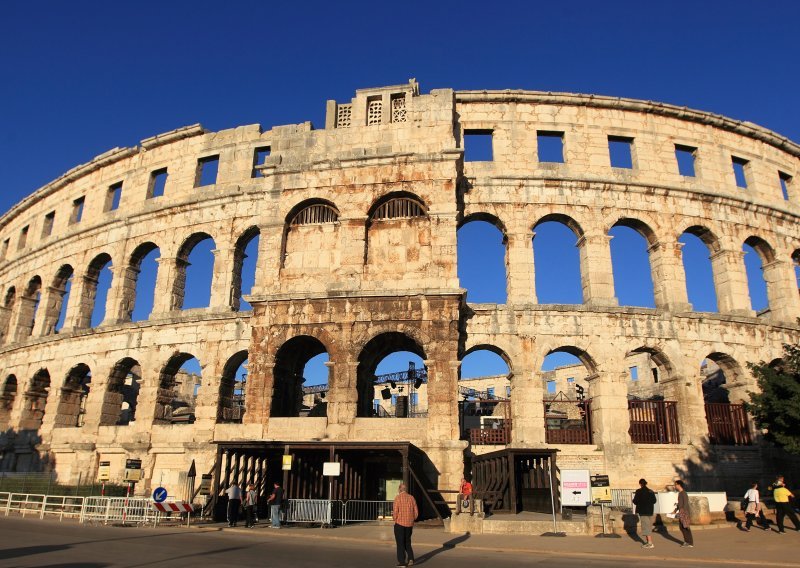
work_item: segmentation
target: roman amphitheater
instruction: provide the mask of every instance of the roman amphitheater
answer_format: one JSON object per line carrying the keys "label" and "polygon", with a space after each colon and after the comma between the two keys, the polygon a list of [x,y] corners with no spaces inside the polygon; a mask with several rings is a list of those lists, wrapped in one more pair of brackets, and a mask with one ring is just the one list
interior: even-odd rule
{"label": "roman amphitheater", "polygon": [[[404,85],[359,90],[349,102],[328,101],[323,130],[308,122],[264,129],[256,124],[210,133],[197,124],[155,136],[132,148],[117,148],[73,169],[18,203],[0,219],[0,369],[2,468],[6,471],[54,470],[64,483],[97,475],[99,462],[109,462],[112,480],[121,480],[127,458],[142,459],[143,478],[135,492],[146,495],[158,484],[177,489],[191,464],[214,476],[215,490],[231,481],[255,480],[263,492],[271,480],[283,480],[291,498],[327,495],[321,464],[338,460],[343,467],[334,487],[336,498],[386,499],[391,483],[404,479],[421,495],[456,488],[466,467],[480,490],[489,491],[514,471],[517,495],[537,486],[543,464],[609,474],[612,487],[631,488],[642,475],[660,488],[685,475],[697,488],[743,490],[745,482],[791,465],[764,442],[740,404],[755,387],[746,363],[780,359],[784,343],[800,342],[800,303],[795,268],[800,260],[800,145],[757,125],[667,104],[600,96],[528,91],[421,91],[414,80]],[[507,299],[504,304],[469,303],[458,276],[457,234],[466,224],[489,221],[503,235]],[[582,304],[546,304],[537,302],[534,234],[546,222],[559,222],[572,230],[579,254]],[[608,232],[623,225],[646,239],[655,308],[622,306],[616,297]],[[689,303],[680,237],[699,237],[708,249],[718,311],[699,312]],[[198,242],[213,238],[213,277],[208,308],[183,309],[189,255]],[[469,386],[460,381],[460,361],[477,350],[494,351],[508,364],[509,374]],[[132,321],[142,258],[155,250],[159,258],[152,311],[147,319]],[[756,313],[751,306],[742,245],[752,246],[760,258],[770,306]],[[376,378],[377,363],[396,351],[412,351],[425,367]],[[328,384],[314,388],[303,387],[304,364],[327,352]],[[546,378],[541,362],[556,351],[574,354],[583,365]],[[92,325],[100,270],[111,264],[113,275],[102,322]],[[245,247],[258,238],[253,289],[241,294]],[[470,160],[471,141],[490,141],[490,155]],[[614,166],[608,149],[618,143],[627,151],[627,163]],[[704,395],[703,382],[712,374],[719,377],[714,402]],[[200,360],[200,376],[178,372],[191,356]],[[541,147],[556,142],[561,158],[544,160]],[[246,361],[246,382],[234,373]],[[283,455],[292,455],[290,469],[282,470]],[[202,181],[213,165],[215,179]]]}

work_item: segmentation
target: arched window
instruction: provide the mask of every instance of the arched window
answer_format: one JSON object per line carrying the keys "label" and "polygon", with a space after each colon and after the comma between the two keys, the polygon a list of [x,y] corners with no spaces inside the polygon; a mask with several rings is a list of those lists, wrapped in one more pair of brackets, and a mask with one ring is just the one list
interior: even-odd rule
{"label": "arched window", "polygon": [[198,232],[185,241],[179,252],[177,259],[177,275],[173,297],[173,309],[180,309],[203,308],[210,306],[214,267],[214,255],[212,251],[217,247],[210,235]]}
{"label": "arched window", "polygon": [[125,426],[135,422],[138,397],[141,386],[141,368],[138,362],[131,358],[124,358],[115,364],[110,375],[101,415],[100,426]]}
{"label": "arched window", "polygon": [[310,361],[319,355],[327,354],[327,350],[322,342],[312,336],[298,336],[289,340],[281,346],[276,355],[273,371],[274,386],[270,416],[277,417],[320,416],[326,416],[327,406],[322,398],[317,399],[312,396],[307,402],[304,387],[306,380],[305,374]]}
{"label": "arched window", "polygon": [[20,423],[20,430],[38,431],[43,421],[50,388],[50,376],[47,369],[41,369],[33,375],[28,389],[24,394],[24,403]]}
{"label": "arched window", "polygon": [[243,311],[252,309],[249,303],[244,300],[243,296],[250,293],[255,281],[259,247],[260,235],[258,228],[251,226],[238,240],[235,248],[232,287],[232,308],[236,311]]}
{"label": "arched window", "polygon": [[338,212],[332,205],[325,203],[314,203],[303,208],[295,214],[290,223],[291,226],[310,225],[329,223],[333,223],[337,221],[339,216]]}
{"label": "arched window", "polygon": [[51,288],[51,298],[46,307],[45,318],[45,334],[58,333],[64,326],[73,277],[73,268],[69,265],[63,265],[58,271],[53,281]]}
{"label": "arched window", "polygon": [[154,304],[154,300],[158,269],[158,260],[160,256],[160,249],[153,242],[146,242],[137,246],[130,258],[126,271],[126,277],[123,283],[122,298],[122,315],[123,321],[143,321],[149,319]]}
{"label": "arched window", "polygon": [[193,355],[186,353],[178,353],[172,356],[161,372],[159,380],[156,402],[156,412],[153,424],[190,424],[195,422],[195,409],[197,396],[202,383],[201,367],[199,362]]}
{"label": "arched window", "polygon": [[106,301],[112,278],[111,267],[111,256],[105,253],[101,253],[92,260],[84,277],[83,296],[79,305],[80,309],[79,317],[76,327],[80,329],[99,326],[105,318]]}
{"label": "arched window", "polygon": [[12,374],[7,376],[2,386],[2,391],[0,391],[0,429],[5,429],[9,427],[11,414],[17,393],[17,378]]}
{"label": "arched window", "polygon": [[85,424],[86,404],[90,390],[91,374],[90,368],[85,364],[81,363],[73,367],[68,373],[63,385],[56,418],[55,427],[80,427]]}
{"label": "arched window", "polygon": [[765,272],[767,270],[766,265],[774,261],[775,257],[773,249],[762,239],[750,236],[744,243],[742,249],[744,253],[744,261],[752,309],[757,312],[770,308],[769,287]]}
{"label": "arched window", "polygon": [[431,263],[435,261],[431,245],[432,238],[431,225],[426,213],[426,209],[421,200],[411,194],[399,193],[386,196],[374,204],[368,215],[365,245],[365,262],[368,267],[368,273],[372,272],[376,278],[393,280],[400,283],[406,276],[429,268]]}
{"label": "arched window", "polygon": [[241,423],[245,412],[245,403],[248,351],[240,351],[232,356],[227,362],[224,368],[220,383],[220,391],[217,418],[218,423]]}
{"label": "arched window", "polygon": [[694,311],[705,312],[718,312],[718,301],[716,287],[715,271],[711,258],[712,254],[719,250],[719,244],[717,239],[707,228],[696,226],[688,228],[680,237],[679,241],[683,246],[681,251],[685,274],[688,300],[692,305]]}
{"label": "arched window", "polygon": [[34,329],[41,298],[41,292],[42,282],[40,276],[34,276],[29,282],[20,303],[19,312],[17,341],[23,341],[32,335]]}
{"label": "arched window", "polygon": [[583,232],[574,220],[562,215],[546,216],[534,226],[533,248],[535,271],[536,294],[539,304],[580,304],[584,302],[583,294],[581,257],[576,240],[582,238]]}
{"label": "arched window", "polygon": [[293,208],[286,217],[281,255],[282,278],[296,278],[307,279],[315,276],[319,286],[325,286],[330,273],[340,264],[338,209],[332,203],[319,200],[312,200],[302,202]]}
{"label": "arched window", "polygon": [[395,197],[387,200],[380,204],[375,210],[370,219],[374,221],[396,219],[406,219],[426,216],[424,206],[416,199],[409,197]]}
{"label": "arched window", "polygon": [[590,378],[596,374],[596,364],[586,352],[573,346],[564,346],[550,351],[544,358],[540,375],[544,392],[543,397],[546,442],[556,444],[589,444],[600,434],[592,430]]}
{"label": "arched window", "polygon": [[16,297],[16,288],[11,285],[6,292],[2,309],[0,309],[0,344],[10,343],[14,337],[10,337],[9,330],[13,316]]}
{"label": "arched window", "polygon": [[467,301],[475,303],[490,303],[505,304],[507,299],[506,272],[506,255],[505,236],[495,223],[479,218],[469,220],[458,229],[457,238],[458,275],[461,288],[467,289]]}
{"label": "arched window", "polygon": [[792,257],[792,261],[794,269],[795,277],[795,283],[799,290],[800,288],[800,249],[793,251]]}
{"label": "arched window", "polygon": [[615,294],[621,306],[655,307],[655,298],[652,272],[649,254],[649,248],[650,244],[646,235],[653,232],[642,223],[631,219],[625,219],[614,225],[608,233],[612,238],[610,244]]}

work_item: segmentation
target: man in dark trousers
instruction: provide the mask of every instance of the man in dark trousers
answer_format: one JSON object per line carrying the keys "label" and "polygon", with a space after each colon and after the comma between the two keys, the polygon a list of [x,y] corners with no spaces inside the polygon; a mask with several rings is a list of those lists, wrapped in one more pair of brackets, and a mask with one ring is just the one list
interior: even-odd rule
{"label": "man in dark trousers", "polygon": [[228,502],[228,508],[227,512],[228,516],[228,523],[229,527],[235,527],[238,521],[239,511],[241,507],[241,498],[242,496],[240,487],[234,482],[232,482],[227,490]]}
{"label": "man in dark trousers", "polygon": [[633,499],[633,503],[636,507],[636,512],[639,516],[641,527],[641,534],[645,541],[642,548],[654,548],[651,535],[652,535],[654,508],[657,501],[655,493],[647,487],[647,481],[644,479],[639,479],[640,488],[635,491]]}
{"label": "man in dark trousers", "polygon": [[418,511],[417,504],[413,496],[407,493],[407,488],[405,484],[399,485],[399,492],[394,500],[392,515],[394,522],[394,532],[397,549],[397,567],[404,567],[414,565],[414,555],[411,543],[411,539],[414,523],[418,515]]}
{"label": "man in dark trousers", "polygon": [[283,491],[277,480],[274,484],[274,488],[272,493],[268,499],[268,502],[271,508],[271,528],[279,529],[281,528],[280,513],[280,509],[283,498]]}

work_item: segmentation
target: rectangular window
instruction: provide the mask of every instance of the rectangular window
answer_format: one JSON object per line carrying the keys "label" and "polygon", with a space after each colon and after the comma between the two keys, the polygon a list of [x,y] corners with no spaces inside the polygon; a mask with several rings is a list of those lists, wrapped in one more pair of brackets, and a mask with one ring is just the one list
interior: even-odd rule
{"label": "rectangular window", "polygon": [[788,201],[790,196],[789,193],[789,188],[792,181],[792,177],[785,173],[779,171],[779,181],[782,193],[783,199]]}
{"label": "rectangular window", "polygon": [[732,157],[732,165],[734,173],[736,183],[737,187],[744,188],[748,187],[747,181],[746,168],[749,162],[747,160],[733,156]]}
{"label": "rectangular window", "polygon": [[493,130],[464,130],[464,159],[466,162],[489,161],[493,161],[493,146],[492,144]]}
{"label": "rectangular window", "polygon": [[488,389],[487,387],[487,392],[488,398],[493,399],[495,396],[495,388],[493,387],[489,387]]}
{"label": "rectangular window", "polygon": [[554,381],[547,381],[547,392],[550,394],[555,394],[556,392],[556,382]]}
{"label": "rectangular window", "polygon": [[150,176],[150,181],[148,186],[147,199],[163,196],[168,175],[167,167],[152,172]]}
{"label": "rectangular window", "polygon": [[537,141],[538,161],[549,163],[564,163],[563,144],[564,146],[564,132],[548,131],[537,131]]}
{"label": "rectangular window", "polygon": [[107,212],[113,211],[118,209],[121,197],[122,189],[122,182],[120,182],[109,186],[106,197],[106,201],[104,210]]}
{"label": "rectangular window", "polygon": [[255,167],[264,164],[268,156],[270,156],[271,150],[270,146],[256,148],[254,152],[253,164],[252,177],[254,178],[259,177],[263,177],[263,173]]}
{"label": "rectangular window", "polygon": [[695,167],[697,148],[693,147],[675,144],[675,154],[678,166],[679,174],[685,177],[696,177],[696,169]]}
{"label": "rectangular window", "polygon": [[72,213],[70,219],[70,224],[74,224],[79,223],[82,219],[83,211],[84,209],[85,197],[81,197],[73,201]]}
{"label": "rectangular window", "polygon": [[373,406],[375,413],[377,413],[379,408],[380,408],[381,402],[381,400],[379,399],[374,399],[373,402]]}
{"label": "rectangular window", "polygon": [[18,245],[18,250],[21,250],[25,248],[27,243],[27,239],[29,231],[29,226],[26,226],[21,229],[20,234]]}
{"label": "rectangular window", "polygon": [[506,398],[510,398],[511,396],[511,386],[506,386]]}
{"label": "rectangular window", "polygon": [[367,104],[367,125],[376,125],[382,123],[382,97],[378,96],[376,97],[369,97]]}
{"label": "rectangular window", "polygon": [[629,369],[631,380],[636,381],[638,381],[638,366],[633,366],[629,368]]}
{"label": "rectangular window", "polygon": [[397,402],[397,395],[392,395],[391,398],[391,404],[392,406],[396,406]]}
{"label": "rectangular window", "polygon": [[195,187],[207,186],[216,184],[219,164],[219,155],[215,155],[202,158],[198,160],[195,182]]}
{"label": "rectangular window", "polygon": [[567,383],[569,384],[573,384],[575,382],[575,378],[574,377],[571,377],[567,378]]}
{"label": "rectangular window", "polygon": [[55,215],[55,210],[45,215],[43,224],[42,237],[43,238],[49,237],[53,231]]}
{"label": "rectangular window", "polygon": [[5,239],[2,244],[2,246],[0,249],[0,259],[5,259],[7,255],[9,247],[10,241],[10,239]]}
{"label": "rectangular window", "polygon": [[633,169],[633,138],[617,136],[609,136],[608,141],[609,153],[611,166],[615,168]]}

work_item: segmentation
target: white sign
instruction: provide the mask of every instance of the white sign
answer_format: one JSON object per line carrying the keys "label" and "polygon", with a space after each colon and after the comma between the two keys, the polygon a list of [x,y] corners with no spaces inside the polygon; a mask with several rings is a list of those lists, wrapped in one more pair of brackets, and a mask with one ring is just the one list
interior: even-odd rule
{"label": "white sign", "polygon": [[560,490],[562,506],[581,507],[585,507],[589,505],[591,500],[590,474],[589,470],[572,470],[560,469],[560,475],[561,479],[560,486]]}
{"label": "white sign", "polygon": [[341,473],[341,466],[340,462],[323,462],[323,476],[338,477]]}

